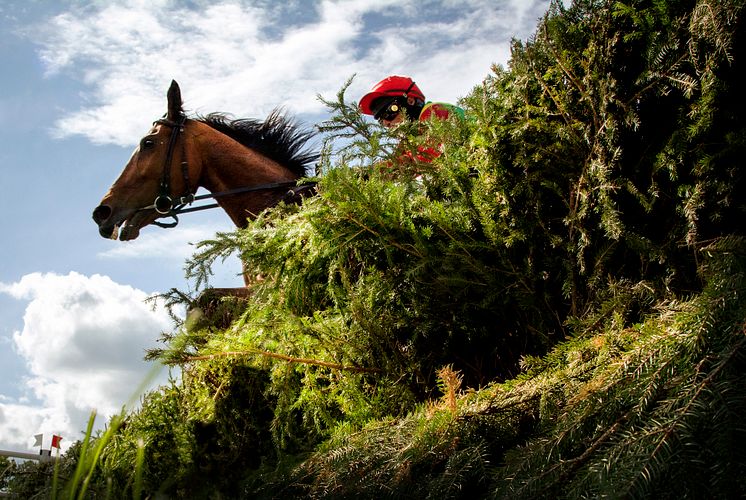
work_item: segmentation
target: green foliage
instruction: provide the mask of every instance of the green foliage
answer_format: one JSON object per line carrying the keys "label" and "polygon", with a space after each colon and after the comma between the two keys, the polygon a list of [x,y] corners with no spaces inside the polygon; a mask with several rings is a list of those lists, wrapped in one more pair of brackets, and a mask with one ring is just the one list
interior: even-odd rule
{"label": "green foliage", "polygon": [[509,68],[498,67],[462,101],[468,119],[406,124],[389,131],[367,120],[344,98],[351,79],[327,105],[332,116],[318,128],[326,134],[318,195],[299,206],[275,206],[242,229],[202,242],[186,270],[199,289],[207,283],[212,263],[238,253],[250,276],[260,276],[243,297],[194,298],[173,289],[166,302],[187,305],[195,313],[150,356],[182,367],[182,378],[148,395],[106,441],[90,487],[136,496],[207,497],[443,498],[734,497],[745,496],[744,415],[745,217],[743,159],[746,155],[743,0],[576,0],[569,8],[555,1],[529,41],[514,41]]}
{"label": "green foliage", "polygon": [[318,94],[316,98],[332,111],[330,118],[319,124],[317,128],[324,136],[321,161],[317,169],[317,174],[325,173],[335,168],[335,163],[353,164],[371,167],[377,161],[384,160],[394,147],[390,137],[382,127],[377,124],[366,119],[354,106],[346,102],[345,93],[354,79],[354,74],[345,83],[337,94],[335,100],[329,100]]}
{"label": "green foliage", "polygon": [[[4,492],[6,491],[18,498],[31,498],[41,492],[49,494],[47,496],[51,498],[52,487],[54,472],[54,464],[50,462],[40,463],[29,461],[18,463],[12,460],[8,460],[3,457],[0,461],[0,465],[2,465],[2,487]],[[67,462],[67,469],[71,462],[73,469],[76,465],[76,461]]]}
{"label": "green foliage", "polygon": [[564,269],[560,278],[574,314],[580,314],[605,287],[610,277],[653,281],[656,288],[697,289],[695,243],[737,230],[736,220],[745,208],[737,195],[744,182],[732,158],[704,172],[713,155],[743,154],[743,141],[722,142],[724,137],[741,136],[743,122],[732,114],[734,109],[743,110],[743,97],[732,92],[724,93],[723,77],[738,86],[744,76],[734,72],[725,49],[718,54],[702,47],[714,35],[719,46],[732,47],[739,5],[707,2],[636,2],[577,2],[567,10],[555,3],[531,41],[514,43],[510,72],[497,68],[496,74],[466,99],[480,127],[471,154],[482,160],[495,178],[490,189],[483,189],[484,223],[490,234],[514,233],[513,241],[528,241],[542,257],[558,256],[546,266],[553,270]]}
{"label": "green foliage", "polygon": [[0,459],[0,491],[4,490],[8,487],[9,478],[12,477],[13,472],[15,463],[6,457],[2,456]]}
{"label": "green foliage", "polygon": [[746,408],[743,374],[746,367],[746,239],[725,240],[707,250],[707,285],[703,293],[690,301],[661,304],[662,314],[654,314],[639,324],[586,325],[585,334],[561,343],[544,356],[524,358],[524,373],[515,379],[459,396],[455,416],[445,404],[424,405],[399,420],[373,422],[355,433],[343,428],[310,458],[277,483],[294,485],[293,493],[310,497],[345,498],[355,495],[370,498],[738,498],[746,494],[746,454],[741,445],[746,436],[746,428],[740,418]]}

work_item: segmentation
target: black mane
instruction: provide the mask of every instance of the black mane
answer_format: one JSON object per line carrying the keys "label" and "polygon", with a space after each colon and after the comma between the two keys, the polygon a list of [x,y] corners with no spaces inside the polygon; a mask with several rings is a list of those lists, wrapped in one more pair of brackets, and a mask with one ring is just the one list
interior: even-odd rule
{"label": "black mane", "polygon": [[297,123],[278,109],[274,109],[264,121],[255,119],[232,119],[229,115],[222,113],[211,113],[205,116],[197,117],[197,120],[230,137],[243,145],[256,151],[276,161],[301,177],[314,174],[312,165],[320,158],[319,154],[308,149],[308,142],[315,136],[314,132],[300,129]]}

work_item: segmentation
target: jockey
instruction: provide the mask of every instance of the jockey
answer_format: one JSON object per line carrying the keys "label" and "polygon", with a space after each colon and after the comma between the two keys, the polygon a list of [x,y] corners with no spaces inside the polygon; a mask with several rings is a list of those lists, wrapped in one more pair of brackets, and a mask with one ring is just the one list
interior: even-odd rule
{"label": "jockey", "polygon": [[[383,127],[392,128],[408,119],[423,122],[433,118],[446,119],[453,115],[464,119],[464,109],[451,104],[439,102],[426,102],[425,96],[412,78],[405,76],[392,75],[380,81],[366,94],[360,99],[359,108],[363,114],[372,115]],[[400,162],[429,163],[435,158],[441,155],[442,146],[437,147],[427,146],[419,146],[414,154],[407,152],[399,157]]]}
{"label": "jockey", "polygon": [[464,110],[454,105],[440,102],[426,102],[425,96],[411,77],[394,75],[386,78],[377,83],[371,90],[360,99],[359,106],[363,114],[371,115],[383,125],[388,128],[396,125],[407,119],[425,121],[433,117],[446,120],[451,114],[464,118]]}

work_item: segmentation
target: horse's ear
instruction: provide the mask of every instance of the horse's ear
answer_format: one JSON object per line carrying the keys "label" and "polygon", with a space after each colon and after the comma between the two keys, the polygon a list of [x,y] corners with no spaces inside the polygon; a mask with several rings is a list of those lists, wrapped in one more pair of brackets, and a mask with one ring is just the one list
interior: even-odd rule
{"label": "horse's ear", "polygon": [[173,79],[167,93],[168,107],[167,119],[174,121],[178,121],[183,114],[181,92],[178,83]]}

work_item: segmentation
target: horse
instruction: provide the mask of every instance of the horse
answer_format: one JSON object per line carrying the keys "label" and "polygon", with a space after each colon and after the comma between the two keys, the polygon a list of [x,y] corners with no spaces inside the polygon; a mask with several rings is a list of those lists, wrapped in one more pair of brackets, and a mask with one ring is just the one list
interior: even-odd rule
{"label": "horse", "polygon": [[[178,214],[219,206],[225,211],[237,227],[243,228],[262,211],[284,200],[296,203],[314,191],[313,183],[299,184],[298,180],[306,176],[309,169],[320,157],[308,147],[314,132],[303,130],[286,115],[275,109],[264,121],[249,119],[231,119],[227,114],[217,113],[188,118],[183,109],[180,86],[173,80],[167,92],[167,112],[164,118],[157,119],[132,154],[124,169],[94,210],[92,216],[102,237],[124,241],[137,239],[142,228],[150,224],[173,228],[178,222]],[[217,295],[246,295],[238,289],[213,289],[212,294]],[[191,208],[193,202],[205,198],[215,198],[216,204]],[[194,196],[199,187],[206,189],[210,194]],[[174,218],[174,223],[163,223],[157,220],[166,217]],[[251,281],[244,272],[245,285]]]}
{"label": "horse", "polygon": [[[188,118],[182,108],[181,90],[177,82],[172,81],[167,93],[168,108],[165,118],[157,119],[150,130],[140,141],[122,172],[94,210],[92,215],[101,236],[123,241],[136,239],[145,225],[156,224],[166,228],[172,226],[156,222],[159,218],[172,217],[191,210],[183,207],[202,197],[214,197],[236,226],[243,228],[263,210],[299,193],[295,190],[288,191],[288,187],[296,186],[298,179],[306,176],[308,167],[320,157],[308,149],[308,143],[315,134],[300,129],[294,121],[275,109],[264,121],[246,119],[229,119],[226,114],[212,113],[203,117]],[[212,194],[198,197],[194,194],[200,186]]]}

